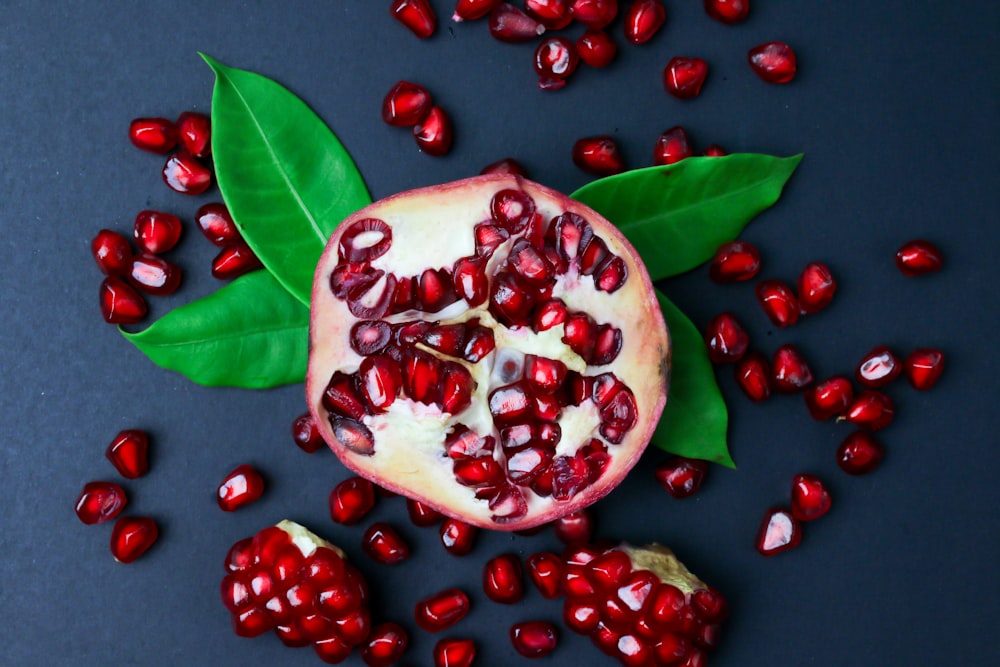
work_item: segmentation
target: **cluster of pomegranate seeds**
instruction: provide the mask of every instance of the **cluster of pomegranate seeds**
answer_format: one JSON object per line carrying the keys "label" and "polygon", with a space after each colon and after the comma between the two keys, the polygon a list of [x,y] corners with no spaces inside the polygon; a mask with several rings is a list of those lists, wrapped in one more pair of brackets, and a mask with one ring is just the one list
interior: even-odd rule
{"label": "cluster of pomegranate seeds", "polygon": [[208,116],[197,112],[188,111],[181,114],[175,123],[163,118],[137,118],[130,122],[129,139],[137,148],[166,156],[179,146],[179,150],[168,157],[162,171],[163,181],[173,190],[182,194],[197,195],[204,193],[212,184],[212,168],[207,161],[211,152],[211,124]]}
{"label": "cluster of pomegranate seeds", "polygon": [[248,464],[242,464],[229,473],[220,484],[217,490],[217,503],[221,510],[228,512],[233,512],[258,500],[264,492],[265,484],[262,476],[255,468]]}
{"label": "cluster of pomegranate seeds", "polygon": [[679,456],[668,459],[655,468],[654,473],[657,480],[671,496],[678,499],[688,497],[696,493],[700,489],[708,470],[709,465],[706,461]]}
{"label": "cluster of pomegranate seeds", "polygon": [[211,263],[211,274],[219,280],[230,280],[263,267],[262,263],[243,238],[226,205],[220,202],[211,202],[201,206],[195,213],[195,222],[207,240],[221,249]]}
{"label": "cluster of pomegranate seeds", "polygon": [[450,151],[453,141],[453,131],[450,116],[442,107],[435,105],[429,92],[421,85],[401,80],[392,87],[383,99],[382,108],[382,118],[386,124],[397,127],[411,127],[415,142],[420,150],[431,156],[443,156]]}

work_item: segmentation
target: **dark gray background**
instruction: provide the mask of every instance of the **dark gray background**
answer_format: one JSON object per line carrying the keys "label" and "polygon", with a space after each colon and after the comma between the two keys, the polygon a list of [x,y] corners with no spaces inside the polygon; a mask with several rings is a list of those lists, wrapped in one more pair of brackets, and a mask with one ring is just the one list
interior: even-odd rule
{"label": "dark gray background", "polygon": [[[848,427],[812,421],[796,396],[751,406],[722,367],[718,377],[733,412],[729,443],[740,470],[714,469],[699,496],[676,502],[656,485],[651,471],[666,455],[651,449],[625,484],[594,508],[601,537],[670,543],[695,572],[727,593],[733,610],[712,665],[977,665],[986,663],[998,619],[997,440],[997,129],[997,5],[977,2],[786,2],[755,0],[748,22],[731,28],[707,19],[697,1],[668,0],[669,24],[649,46],[624,48],[611,69],[580,71],[562,93],[536,91],[529,47],[491,41],[484,23],[450,24],[451,0],[434,1],[441,20],[437,35],[423,43],[389,19],[386,2],[8,2],[0,2],[0,206],[3,327],[0,331],[0,496],[0,663],[7,665],[320,665],[310,651],[285,650],[273,635],[249,641],[233,636],[218,594],[222,558],[231,543],[283,517],[296,518],[345,547],[369,577],[381,615],[413,627],[411,607],[420,596],[450,585],[463,585],[474,597],[474,612],[449,633],[477,639],[483,666],[519,662],[504,635],[515,620],[559,617],[559,606],[530,591],[525,602],[508,608],[485,601],[479,586],[481,563],[505,549],[524,555],[558,544],[548,532],[535,536],[481,535],[473,554],[461,560],[444,555],[433,530],[412,527],[400,499],[381,502],[372,518],[393,521],[415,548],[414,558],[396,569],[374,564],[359,552],[361,531],[331,524],[326,494],[347,473],[326,450],[310,458],[291,444],[288,424],[303,408],[301,385],[269,391],[204,389],[153,365],[101,320],[89,241],[101,226],[127,232],[137,211],[152,206],[188,219],[186,237],[170,257],[185,269],[185,285],[177,296],[153,302],[156,316],[217,287],[207,270],[214,251],[190,225],[195,208],[219,194],[192,199],[168,191],[159,180],[160,158],[132,149],[125,136],[130,118],[209,109],[213,78],[195,52],[276,78],[305,99],[350,149],[374,197],[466,176],[498,158],[514,155],[542,182],[569,192],[589,180],[569,161],[570,146],[579,135],[614,133],[633,167],[646,165],[659,132],[681,123],[700,149],[715,141],[729,150],[807,155],[779,203],[745,230],[766,256],[762,276],[793,280],[808,261],[827,261],[840,282],[837,298],[827,310],[786,331],[771,328],[753,299],[752,285],[715,286],[702,268],[662,285],[700,327],[723,308],[737,312],[765,353],[788,341],[802,346],[819,377],[848,372],[874,344],[888,344],[903,354],[918,346],[939,346],[949,354],[947,372],[936,389],[920,395],[902,382],[890,387],[899,418],[882,436],[889,454],[881,468],[866,478],[851,478],[836,468],[833,453]],[[109,525],[84,527],[71,510],[80,487],[89,480],[116,477],[102,452],[119,428],[144,427],[153,435],[151,474],[127,485],[131,512],[155,516],[163,535],[149,555],[128,567],[114,563],[108,551]],[[790,478],[803,470],[821,475],[833,489],[834,509],[808,529],[799,550],[765,560],[751,546],[765,508],[787,501]],[[456,119],[456,147],[444,160],[419,155],[407,133],[381,124],[381,96],[402,77],[425,84]],[[215,508],[213,490],[228,470],[246,461],[266,472],[269,486],[265,499],[233,516]],[[746,49],[773,38],[789,41],[800,56],[800,75],[790,86],[769,86],[756,79],[745,63]],[[660,87],[660,72],[671,55],[704,56],[712,69],[701,97],[688,103],[671,99]],[[943,247],[948,267],[935,276],[905,280],[891,262],[897,245],[913,237],[928,237]],[[565,632],[558,651],[538,664],[611,664],[586,639]],[[406,664],[427,665],[435,637],[415,631]]]}

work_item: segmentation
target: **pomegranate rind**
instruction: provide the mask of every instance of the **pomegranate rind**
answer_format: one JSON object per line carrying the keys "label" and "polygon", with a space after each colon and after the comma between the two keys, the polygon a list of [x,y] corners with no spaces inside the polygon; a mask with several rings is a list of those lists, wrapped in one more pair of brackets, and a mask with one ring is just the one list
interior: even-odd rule
{"label": "pomegranate rind", "polygon": [[[310,357],[306,381],[306,401],[325,441],[346,467],[385,488],[418,501],[450,517],[487,529],[524,530],[589,506],[613,490],[639,460],[666,404],[670,369],[670,338],[647,271],[634,248],[613,224],[588,207],[542,185],[508,174],[490,174],[404,192],[373,203],[344,220],[332,235],[316,269],[311,300]],[[593,281],[580,279],[569,291],[558,294],[571,310],[587,311],[597,322],[611,322],[625,329],[625,343],[611,366],[591,368],[563,342],[559,349],[531,350],[531,341],[520,349],[563,359],[567,366],[593,374],[611,370],[631,390],[636,402],[637,421],[617,446],[601,478],[568,500],[559,501],[527,492],[528,510],[524,516],[501,523],[494,521],[486,500],[475,499],[474,490],[457,484],[445,454],[444,440],[453,415],[403,397],[393,403],[386,414],[364,418],[376,440],[373,455],[355,453],[335,436],[322,397],[333,371],[356,372],[363,358],[348,345],[350,329],[356,320],[343,300],[336,298],[329,287],[332,270],[340,263],[338,249],[340,237],[357,219],[376,218],[386,221],[394,231],[392,248],[370,264],[398,276],[419,275],[425,268],[450,268],[457,259],[475,255],[474,225],[489,218],[492,195],[504,189],[522,190],[531,196],[546,221],[568,211],[584,217],[613,253],[623,259],[628,272],[627,282],[612,294],[594,289]],[[505,329],[494,321],[485,304],[472,309],[462,300],[438,313],[409,315],[411,320],[466,321],[475,317],[495,330],[498,349],[503,342],[541,336],[526,328]],[[480,382],[470,406],[453,419],[485,433],[492,431],[487,404],[488,382]],[[484,370],[472,371],[475,378],[488,378],[490,362],[487,357]],[[587,439],[572,440],[574,449],[557,453],[572,455]],[[597,437],[597,422],[592,423],[593,436]],[[507,251],[498,247],[497,257]],[[552,332],[561,332],[561,323]]]}

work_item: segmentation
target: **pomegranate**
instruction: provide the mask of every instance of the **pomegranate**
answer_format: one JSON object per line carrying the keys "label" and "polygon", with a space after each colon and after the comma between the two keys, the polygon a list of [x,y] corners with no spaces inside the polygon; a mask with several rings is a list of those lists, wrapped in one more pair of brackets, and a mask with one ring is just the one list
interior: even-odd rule
{"label": "pomegranate", "polygon": [[76,502],[75,509],[77,516],[83,524],[91,525],[108,521],[117,517],[125,507],[127,501],[125,493],[121,486],[112,482],[96,481],[85,484]]}
{"label": "pomegranate", "polygon": [[138,429],[129,429],[119,432],[106,449],[105,456],[122,476],[128,479],[134,479],[144,475],[149,471],[148,454],[148,434]]}
{"label": "pomegranate", "polygon": [[802,314],[813,314],[823,309],[832,301],[837,287],[835,279],[827,266],[819,262],[812,262],[806,266],[800,275],[797,282],[797,296]]}
{"label": "pomegranate", "polygon": [[420,39],[425,39],[431,36],[436,28],[436,15],[428,0],[394,0],[390,7],[391,15]]}
{"label": "pomegranate", "polygon": [[183,229],[180,219],[171,214],[149,210],[145,210],[137,214],[134,224],[134,239],[140,250],[152,254],[160,254],[168,251],[175,247],[181,236]]}
{"label": "pomegranate", "polygon": [[759,303],[770,320],[775,326],[782,328],[793,325],[797,322],[801,312],[801,308],[794,292],[791,287],[779,280],[762,280],[756,287],[756,293]]}
{"label": "pomegranate", "polygon": [[349,217],[338,227],[318,265],[312,295],[311,354],[306,384],[309,407],[327,443],[344,464],[360,475],[463,522],[482,527],[522,531],[583,508],[610,492],[637,461],[665,404],[670,341],[647,273],[630,245],[611,224],[590,209],[548,189],[515,176],[494,174],[404,193],[376,203]]}
{"label": "pomegranate", "polygon": [[562,37],[550,37],[543,40],[536,49],[534,56],[534,68],[539,77],[539,88],[545,90],[554,90],[564,87],[567,79],[577,68],[579,59],[574,42]]}
{"label": "pomegranate", "polygon": [[797,68],[796,56],[794,52],[787,44],[777,41],[760,44],[748,51],[748,61],[752,69],[765,82],[777,84],[784,84],[793,80],[796,74]]}
{"label": "pomegranate", "polygon": [[557,646],[558,640],[557,630],[554,624],[546,621],[529,621],[514,624],[509,631],[511,641],[516,651],[521,655],[528,658],[536,658],[543,657],[551,653]]}
{"label": "pomegranate", "polygon": [[480,173],[484,175],[494,173],[516,175],[523,177],[527,177],[527,172],[523,165],[513,158],[505,158],[484,167]]}
{"label": "pomegranate", "polygon": [[413,524],[420,527],[428,527],[436,524],[442,521],[443,517],[440,513],[426,505],[415,500],[407,498],[406,505],[409,516]]}
{"label": "pomegranate", "polygon": [[112,530],[110,546],[112,554],[117,561],[123,563],[131,563],[143,555],[158,540],[158,526],[152,518],[144,517],[123,516],[118,518]]}
{"label": "pomegranate", "polygon": [[713,318],[707,326],[704,337],[709,358],[713,363],[720,364],[738,361],[743,357],[749,347],[749,335],[733,313],[725,312]]}
{"label": "pomegranate", "polygon": [[147,253],[142,253],[134,257],[128,278],[131,284],[138,289],[151,295],[162,296],[171,294],[177,290],[180,285],[182,277],[181,269],[176,265],[161,257]]}
{"label": "pomegranate", "polygon": [[750,6],[749,0],[704,0],[704,11],[712,18],[726,24],[733,24],[745,20],[749,12]]}
{"label": "pomegranate", "polygon": [[446,551],[455,556],[463,556],[468,554],[474,546],[478,528],[453,518],[444,520],[439,530],[440,539]]}
{"label": "pomegranate", "polygon": [[201,206],[196,212],[195,221],[199,228],[207,239],[215,246],[222,247],[236,241],[242,240],[242,236],[236,226],[226,205],[218,202],[212,202]]}
{"label": "pomegranate", "polygon": [[750,351],[734,366],[734,376],[737,383],[746,395],[754,402],[761,402],[769,398],[771,393],[772,375],[770,365],[767,359],[762,353],[755,351]]}
{"label": "pomegranate", "polygon": [[449,115],[443,108],[433,105],[422,120],[413,125],[413,135],[419,149],[426,154],[437,157],[445,155],[450,151],[453,141],[453,126]]}
{"label": "pomegranate", "polygon": [[846,412],[854,399],[854,391],[849,379],[842,376],[833,376],[806,389],[803,393],[803,398],[812,417],[818,421],[823,421]]}
{"label": "pomegranate", "polygon": [[879,465],[884,456],[884,448],[868,431],[857,431],[846,437],[837,450],[837,462],[841,469],[852,475],[861,475],[869,473]]}
{"label": "pomegranate", "polygon": [[814,379],[813,373],[797,348],[791,344],[787,344],[778,348],[773,355],[771,363],[771,377],[772,387],[782,393],[794,393],[811,385]]}
{"label": "pomegranate", "polygon": [[554,535],[563,543],[567,545],[585,544],[591,541],[594,528],[594,522],[590,513],[584,508],[561,517],[551,523]]}
{"label": "pomegranate", "polygon": [[136,147],[149,152],[160,154],[167,154],[176,147],[178,140],[177,128],[169,119],[158,118],[138,118],[131,121],[129,129],[129,139]]}
{"label": "pomegranate", "polygon": [[725,149],[717,144],[711,144],[703,151],[703,156],[708,157],[722,157],[728,154]]}
{"label": "pomegranate", "polygon": [[571,16],[575,19],[589,28],[596,29],[601,29],[612,23],[618,12],[618,0],[574,0],[571,9]]}
{"label": "pomegranate", "polygon": [[617,45],[607,32],[603,30],[590,29],[578,38],[576,42],[576,49],[580,60],[590,66],[600,68],[610,65],[614,60],[617,54]]}
{"label": "pomegranate", "polygon": [[252,271],[262,268],[263,264],[246,242],[241,239],[237,239],[223,246],[211,263],[211,275],[218,280],[231,280]]}
{"label": "pomegranate", "polygon": [[562,594],[562,580],[564,563],[561,557],[551,552],[541,552],[530,555],[525,562],[529,576],[544,599],[554,599]]}
{"label": "pomegranate", "polygon": [[334,522],[344,525],[353,525],[357,523],[368,514],[374,506],[375,500],[375,494],[374,487],[370,481],[361,477],[354,476],[346,479],[336,485],[329,496],[329,505],[331,517]]}
{"label": "pomegranate", "polygon": [[892,422],[894,415],[894,406],[888,395],[876,390],[864,390],[856,397],[844,414],[843,418],[856,426],[873,432],[883,429]]}
{"label": "pomegranate", "polygon": [[793,517],[799,521],[804,522],[815,520],[828,512],[831,506],[831,499],[828,491],[822,480],[813,475],[802,473],[793,477],[791,491],[791,512]]}
{"label": "pomegranate", "polygon": [[524,0],[524,6],[526,13],[540,21],[547,29],[559,30],[568,26],[573,20],[570,14],[570,0]]}
{"label": "pomegranate", "polygon": [[544,25],[511,3],[504,2],[497,5],[491,12],[489,18],[489,30],[492,36],[499,41],[509,43],[516,43],[532,41],[547,30]]}
{"label": "pomegranate", "polygon": [[462,638],[445,638],[438,641],[435,645],[433,653],[434,657],[434,667],[472,667],[476,654],[476,647],[473,640]]}

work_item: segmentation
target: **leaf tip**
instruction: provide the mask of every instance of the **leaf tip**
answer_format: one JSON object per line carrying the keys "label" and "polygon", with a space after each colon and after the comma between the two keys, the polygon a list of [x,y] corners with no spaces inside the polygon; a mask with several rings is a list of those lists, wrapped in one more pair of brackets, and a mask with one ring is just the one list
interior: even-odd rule
{"label": "leaf tip", "polygon": [[199,50],[198,54],[209,67],[217,74],[224,66],[206,53]]}

